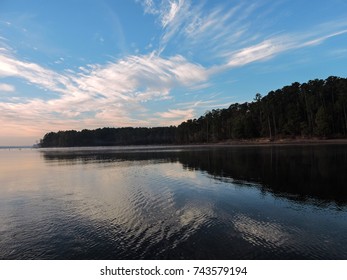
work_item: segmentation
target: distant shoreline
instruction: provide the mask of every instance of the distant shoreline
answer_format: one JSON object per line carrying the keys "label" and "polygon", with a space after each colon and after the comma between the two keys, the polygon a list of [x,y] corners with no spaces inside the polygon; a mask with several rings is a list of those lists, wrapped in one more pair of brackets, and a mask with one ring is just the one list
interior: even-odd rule
{"label": "distant shoreline", "polygon": [[297,138],[293,139],[289,138],[281,139],[276,139],[272,140],[264,138],[258,138],[260,139],[242,140],[230,140],[217,142],[205,143],[176,144],[163,144],[141,145],[119,145],[97,146],[82,146],[60,147],[59,146],[53,147],[37,147],[40,149],[63,149],[76,148],[81,149],[85,148],[87,149],[100,148],[107,149],[118,148],[127,150],[128,148],[135,149],[144,149],[149,148],[153,149],[158,148],[158,149],[165,148],[178,148],[211,147],[227,147],[258,146],[274,146],[309,145],[347,145],[347,139],[329,139],[307,138]]}
{"label": "distant shoreline", "polygon": [[32,146],[34,145],[26,145],[22,146],[0,146],[0,149],[21,149],[36,148]]}
{"label": "distant shoreline", "polygon": [[316,145],[347,144],[347,138],[341,139],[330,139],[308,138],[293,138],[276,139],[272,140],[265,138],[258,138],[256,139],[233,140],[219,141],[221,142],[202,143],[178,144],[164,144],[142,145],[120,145],[98,146],[82,146],[60,147],[59,146],[53,147],[36,147],[31,145],[21,146],[0,146],[0,149],[27,149],[29,148],[34,149],[39,148],[37,149],[76,148],[94,148],[101,147],[105,148],[120,147],[140,147],[144,148],[149,147],[188,147],[211,147],[234,146],[267,146],[290,145]]}

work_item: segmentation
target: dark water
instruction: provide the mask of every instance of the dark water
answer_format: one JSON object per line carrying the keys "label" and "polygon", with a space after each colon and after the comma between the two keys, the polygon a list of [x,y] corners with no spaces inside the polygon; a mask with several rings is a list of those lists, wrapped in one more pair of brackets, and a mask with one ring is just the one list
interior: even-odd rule
{"label": "dark water", "polygon": [[187,148],[116,149],[60,149],[56,150],[0,149],[0,259],[347,259],[347,145],[300,146]]}

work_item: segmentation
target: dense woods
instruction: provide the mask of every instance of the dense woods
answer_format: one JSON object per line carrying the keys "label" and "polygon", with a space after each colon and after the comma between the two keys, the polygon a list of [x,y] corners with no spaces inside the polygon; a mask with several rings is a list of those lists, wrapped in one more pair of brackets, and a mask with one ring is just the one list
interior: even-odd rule
{"label": "dense woods", "polygon": [[325,80],[317,79],[301,84],[297,82],[274,91],[270,91],[264,98],[258,92],[252,102],[230,104],[228,109],[216,109],[207,112],[197,119],[188,120],[177,126],[146,128],[101,128],[94,130],[88,130],[76,131],[72,130],[47,133],[40,142],[41,147],[101,146],[122,145],[174,144],[205,143],[210,143],[231,140],[266,138],[273,140],[284,138],[306,137],[343,138],[347,137],[347,79],[331,76]]}

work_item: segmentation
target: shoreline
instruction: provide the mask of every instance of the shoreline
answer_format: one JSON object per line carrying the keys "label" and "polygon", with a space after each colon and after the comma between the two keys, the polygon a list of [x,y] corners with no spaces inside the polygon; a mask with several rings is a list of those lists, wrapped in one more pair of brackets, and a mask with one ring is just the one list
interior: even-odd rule
{"label": "shoreline", "polygon": [[284,146],[317,145],[347,145],[347,139],[329,139],[307,138],[301,138],[289,139],[291,138],[278,139],[270,141],[270,139],[266,138],[257,138],[259,139],[239,140],[230,140],[218,142],[204,143],[175,144],[160,144],[138,145],[131,145],[89,146],[82,146],[60,147],[39,147],[33,149],[44,150],[52,150],[77,149],[81,150],[86,149],[88,150],[93,149],[98,149],[105,150],[109,149],[118,148],[121,150],[129,150],[138,149],[142,150],[151,149],[181,148],[188,148],[211,147],[230,147],[265,146]]}
{"label": "shoreline", "polygon": [[308,138],[293,138],[295,139],[289,138],[277,139],[271,140],[267,138],[257,138],[259,139],[241,140],[229,140],[220,142],[212,143],[207,143],[207,145],[226,146],[240,146],[245,145],[243,146],[260,145],[268,146],[275,145],[309,145],[316,144],[318,145],[323,144],[321,145],[330,144],[347,144],[347,140],[346,138],[342,139],[343,138],[337,139],[330,139]]}

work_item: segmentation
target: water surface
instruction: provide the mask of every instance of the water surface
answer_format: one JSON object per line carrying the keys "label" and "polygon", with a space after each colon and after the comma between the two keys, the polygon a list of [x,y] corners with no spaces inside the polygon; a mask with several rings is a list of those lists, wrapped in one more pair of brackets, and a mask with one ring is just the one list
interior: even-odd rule
{"label": "water surface", "polygon": [[0,259],[347,259],[347,145],[309,145],[305,146],[226,147],[144,147],[61,149],[0,149]]}

